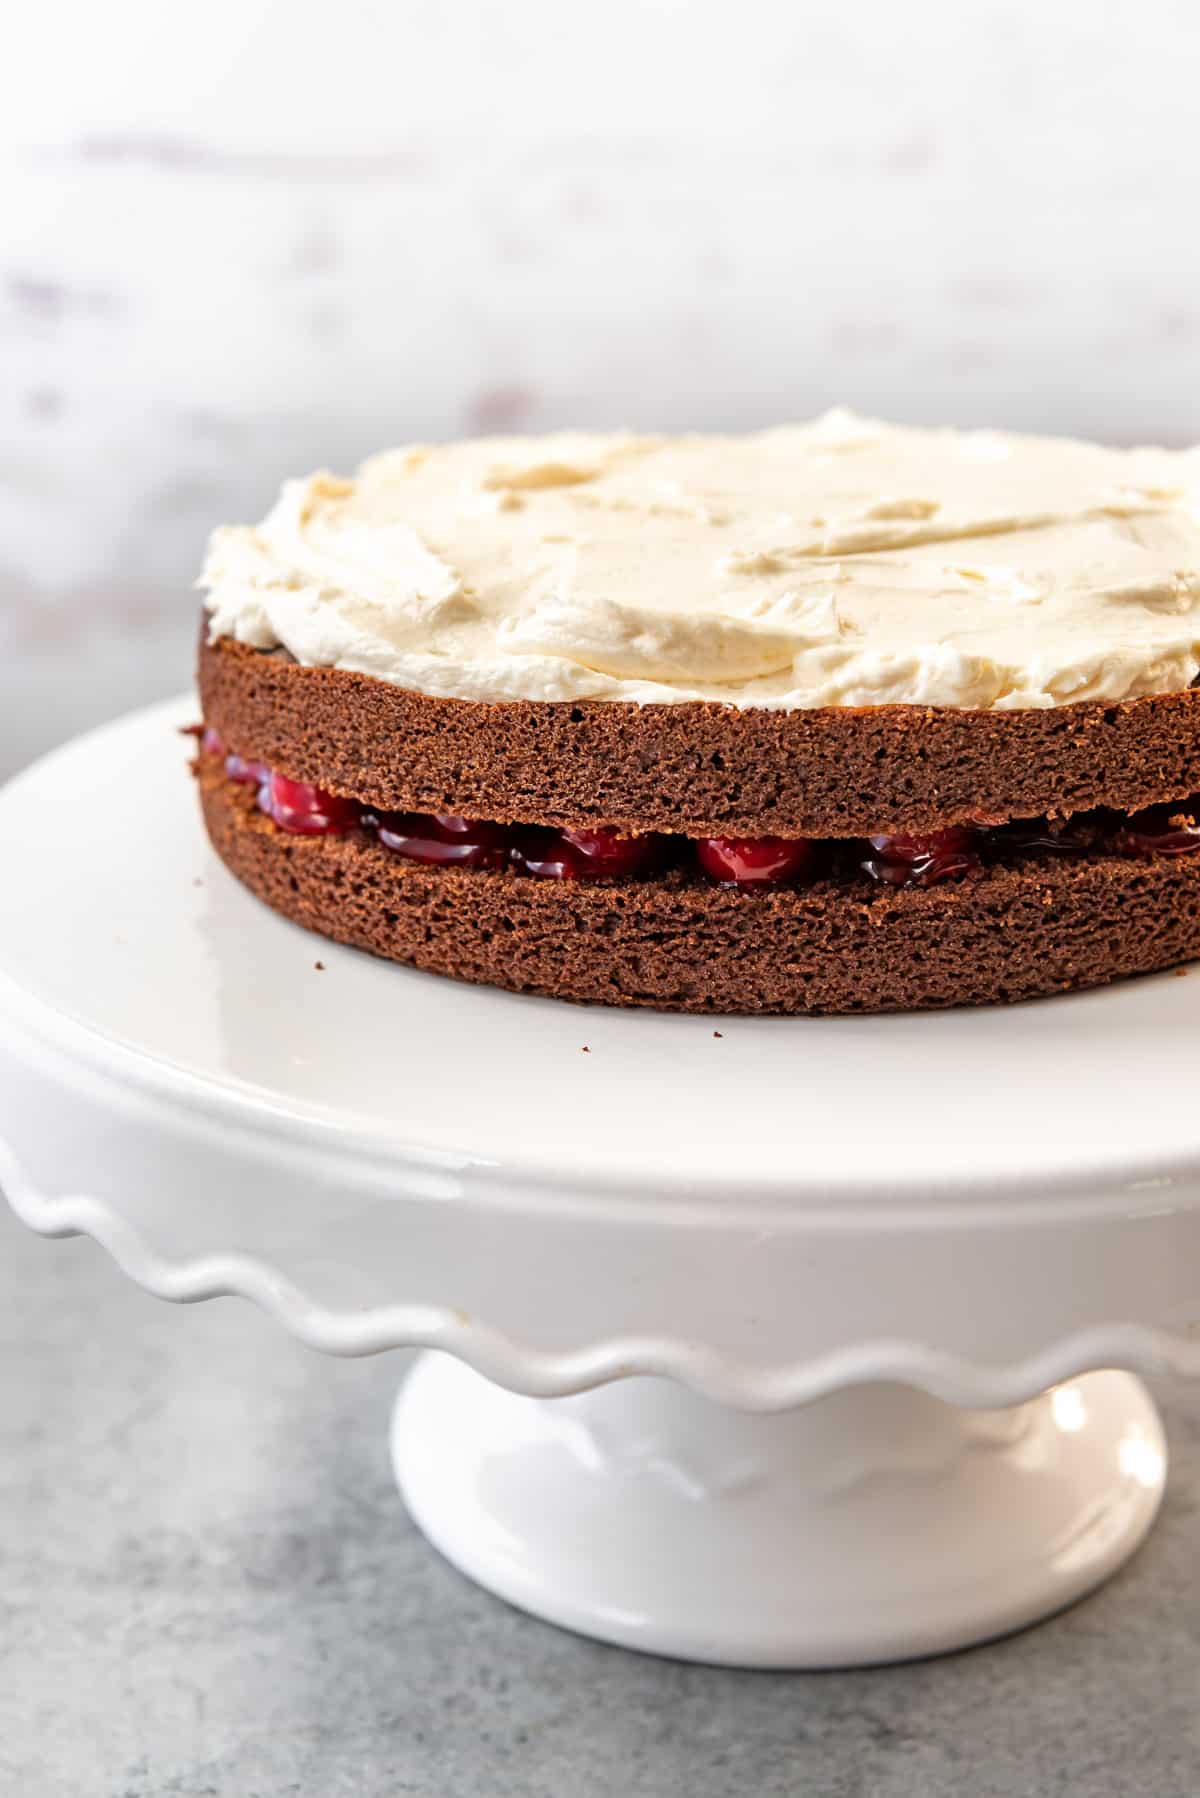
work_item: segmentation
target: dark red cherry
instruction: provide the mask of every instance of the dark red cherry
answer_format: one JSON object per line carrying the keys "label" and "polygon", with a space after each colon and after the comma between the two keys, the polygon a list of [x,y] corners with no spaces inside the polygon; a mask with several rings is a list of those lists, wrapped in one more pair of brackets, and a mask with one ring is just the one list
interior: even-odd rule
{"label": "dark red cherry", "polygon": [[1200,804],[1195,799],[1182,802],[1171,802],[1146,808],[1129,816],[1118,828],[1113,839],[1113,845],[1118,853],[1131,857],[1179,856],[1200,850]]}
{"label": "dark red cherry", "polygon": [[510,851],[511,863],[520,873],[542,879],[584,879],[598,871],[589,864],[588,858],[558,830],[536,826],[518,828],[514,835]]}
{"label": "dark red cherry", "polygon": [[276,772],[269,772],[259,789],[259,807],[281,828],[297,834],[324,835],[343,833],[355,827],[360,820],[361,812],[357,802],[333,795],[309,783],[297,781]]}
{"label": "dark red cherry", "polygon": [[877,881],[894,886],[929,886],[960,877],[982,866],[977,847],[978,837],[973,827],[965,825],[930,833],[877,835],[867,839],[873,853],[862,860],[862,869]]}
{"label": "dark red cherry", "polygon": [[507,859],[509,832],[501,825],[470,820],[452,815],[380,814],[375,821],[378,839],[383,846],[394,853],[428,865],[451,865],[459,867],[501,867]]}
{"label": "dark red cherry", "polygon": [[712,879],[724,885],[751,888],[798,882],[811,873],[815,857],[814,845],[810,839],[770,837],[747,839],[719,837],[696,840],[696,852],[700,865]]}
{"label": "dark red cherry", "polygon": [[872,848],[884,859],[914,865],[934,855],[945,855],[973,851],[977,835],[970,825],[961,825],[930,833],[877,835],[867,839]]}
{"label": "dark red cherry", "polygon": [[561,830],[529,825],[515,832],[510,853],[513,865],[522,873],[539,879],[582,880],[627,876],[643,873],[661,865],[666,855],[666,841],[659,835],[623,837],[611,830]]}
{"label": "dark red cherry", "polygon": [[564,841],[582,860],[582,872],[597,877],[617,877],[643,873],[663,864],[666,846],[663,838],[656,834],[622,836],[610,828],[593,829],[565,829],[560,833]]}

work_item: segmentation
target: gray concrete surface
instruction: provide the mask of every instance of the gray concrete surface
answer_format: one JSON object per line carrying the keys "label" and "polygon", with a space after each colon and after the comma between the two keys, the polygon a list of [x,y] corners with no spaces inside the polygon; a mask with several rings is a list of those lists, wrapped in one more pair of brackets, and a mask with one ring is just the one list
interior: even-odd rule
{"label": "gray concrete surface", "polygon": [[304,1350],[239,1302],[175,1309],[142,1296],[91,1243],[46,1244],[26,1233],[0,1204],[0,1795],[23,1798],[641,1798],[1195,1798],[1200,1791],[1200,1405],[1179,1394],[1170,1409],[1174,1475],[1164,1518],[1145,1551],[1106,1591],[1042,1628],[986,1649],[924,1665],[864,1673],[788,1676],[728,1672],[656,1662],[580,1641],[507,1610],[441,1564],[405,1518],[391,1482],[384,1437],[401,1362],[332,1363]]}

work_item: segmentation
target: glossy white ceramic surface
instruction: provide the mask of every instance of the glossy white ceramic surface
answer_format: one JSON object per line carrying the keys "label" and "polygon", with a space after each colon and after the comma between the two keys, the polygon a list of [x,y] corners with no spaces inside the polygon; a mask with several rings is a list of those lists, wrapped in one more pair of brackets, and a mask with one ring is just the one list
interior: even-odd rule
{"label": "glossy white ceramic surface", "polygon": [[[755,1529],[780,1552],[796,1469],[812,1468],[812,1418],[749,1421],[717,1416],[705,1400],[766,1414],[868,1381],[906,1382],[956,1406],[1012,1406],[1071,1376],[1112,1365],[1200,1374],[1200,1137],[1190,1100],[1200,1022],[1200,981],[1170,977],[1009,1011],[852,1021],[697,1019],[580,1009],[458,986],[338,949],[278,919],[243,892],[206,847],[187,773],[189,700],[126,719],[53,755],[0,793],[0,1181],[19,1215],[46,1236],[90,1233],[146,1288],[176,1301],[242,1293],[320,1350],[361,1355],[407,1342],[447,1349],[515,1393],[573,1394],[625,1375],[669,1375],[687,1384],[662,1428],[696,1441],[712,1425],[715,1463],[749,1431],[760,1463]],[[1133,1426],[1157,1443],[1147,1402],[1127,1383],[1101,1387],[1079,1444],[1035,1433],[1043,1478],[1019,1478],[1027,1448],[1002,1454],[1015,1541],[964,1471],[897,1487],[889,1460],[862,1462],[883,1558],[903,1539],[915,1580],[872,1587],[843,1636],[812,1619],[810,1568],[850,1537],[790,1548],[787,1618],[756,1623],[757,1595],[716,1622],[657,1586],[621,1640],[711,1658],[782,1664],[917,1653],[1014,1626],[1086,1589],[1133,1547],[1150,1519],[1162,1469],[1136,1493],[1113,1474],[1112,1451]],[[428,1371],[413,1390],[404,1486],[446,1551],[519,1602],[618,1640],[581,1569],[570,1577],[572,1480],[561,1485],[562,1543],[522,1589],[466,1537],[485,1511],[475,1427],[506,1449],[516,1486],[506,1528],[518,1546],[542,1502],[544,1457],[528,1443],[559,1420],[460,1378],[439,1419],[430,1399],[452,1375]],[[947,1467],[979,1426],[889,1386],[883,1434]],[[646,1437],[642,1385],[596,1400],[626,1452]],[[935,1603],[923,1570],[961,1527],[962,1604]],[[1093,1514],[1108,1519],[1069,1578],[1046,1558]],[[838,1401],[827,1425],[842,1456],[864,1456],[863,1413]],[[712,1505],[708,1552],[736,1567],[742,1551]],[[614,1561],[647,1568],[637,1519]],[[612,1607],[638,1608],[614,1572]],[[605,1508],[624,1486],[592,1487]]]}
{"label": "glossy white ceramic surface", "polygon": [[889,1385],[862,1385],[782,1416],[756,1417],[718,1407],[673,1383],[646,1378],[551,1402],[506,1393],[446,1356],[426,1356],[406,1383],[396,1413],[392,1447],[401,1488],[418,1523],[452,1562],[512,1602],[570,1628],[657,1654],[751,1666],[839,1667],[940,1652],[1015,1629],[1074,1600],[1106,1578],[1143,1540],[1161,1501],[1166,1461],[1162,1426],[1141,1382],[1123,1372],[1091,1374],[1012,1410],[982,1412],[953,1409],[917,1391]]}

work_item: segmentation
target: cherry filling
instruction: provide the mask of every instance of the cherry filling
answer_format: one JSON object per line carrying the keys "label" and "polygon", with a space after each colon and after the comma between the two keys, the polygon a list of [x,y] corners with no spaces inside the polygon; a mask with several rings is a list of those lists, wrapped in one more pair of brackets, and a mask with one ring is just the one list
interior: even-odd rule
{"label": "cherry filling", "polygon": [[238,783],[261,787],[270,780],[270,771],[266,765],[258,761],[248,760],[233,754],[225,755],[223,742],[215,731],[205,728],[200,735],[201,750],[205,753],[224,757],[225,772],[230,779]]}
{"label": "cherry filling", "polygon": [[667,860],[669,839],[657,834],[623,836],[611,828],[592,829],[562,829],[562,840],[574,857],[581,877],[596,876],[616,877],[647,873],[661,868]]}
{"label": "cherry filling", "polygon": [[1191,853],[1200,848],[1200,807],[1192,800],[1154,806],[1130,815],[1117,829],[1113,843],[1119,853],[1132,857],[1149,858],[1159,855],[1177,856]]}
{"label": "cherry filling", "polygon": [[972,826],[956,826],[939,831],[917,835],[906,834],[876,835],[867,840],[873,853],[862,859],[860,866],[873,879],[888,885],[928,887],[947,880],[958,879],[982,867],[982,861],[977,847],[980,833]]}
{"label": "cherry filling", "polygon": [[697,858],[704,871],[715,881],[723,885],[744,888],[756,888],[794,884],[811,877],[815,860],[815,847],[811,839],[766,837],[755,839],[731,838],[701,838],[695,844]]}
{"label": "cherry filling", "polygon": [[529,826],[514,831],[510,852],[512,864],[520,873],[542,879],[579,879],[586,877],[585,860],[560,831],[536,826]]}
{"label": "cherry filling", "polygon": [[658,835],[622,836],[611,828],[558,830],[546,827],[530,826],[514,828],[510,850],[511,863],[519,872],[539,879],[580,879],[615,878],[646,874],[661,869],[667,862],[669,839]]}
{"label": "cherry filling", "polygon": [[1200,797],[1148,807],[1126,817],[1099,810],[1059,822],[1042,819],[983,825],[960,825],[922,834],[879,834],[866,839],[825,844],[806,838],[701,838],[694,841],[653,833],[625,837],[612,828],[561,829],[539,826],[508,826],[446,814],[384,813],[273,771],[257,760],[227,753],[217,732],[204,728],[199,739],[203,754],[222,758],[228,779],[257,788],[257,806],[284,831],[311,836],[341,835],[362,828],[390,852],[426,865],[498,870],[508,867],[520,874],[540,879],[589,880],[647,876],[683,859],[690,847],[701,870],[715,883],[745,892],[810,884],[824,867],[856,867],[876,882],[895,887],[928,887],[972,875],[990,864],[1029,855],[1080,856],[1094,850],[1136,858],[1186,855],[1200,849]]}
{"label": "cherry filling", "polygon": [[312,784],[294,780],[276,772],[270,772],[259,787],[258,806],[281,828],[290,832],[309,835],[326,835],[344,833],[356,827],[361,820],[361,808],[356,801],[338,797]]}
{"label": "cherry filling", "polygon": [[245,784],[262,787],[270,780],[270,770],[262,763],[245,759],[231,754],[225,758],[225,770],[229,778],[240,784]]}
{"label": "cherry filling", "polygon": [[987,831],[989,845],[999,856],[1044,853],[1058,856],[1075,857],[1085,854],[1101,839],[1102,833],[1086,818],[1069,820],[1057,827],[1044,820],[1018,820],[996,826]]}
{"label": "cherry filling", "polygon": [[427,864],[477,868],[498,868],[504,865],[509,853],[508,834],[502,826],[470,820],[453,815],[383,814],[363,813],[363,824],[369,828],[373,820],[378,840],[385,848],[406,858]]}

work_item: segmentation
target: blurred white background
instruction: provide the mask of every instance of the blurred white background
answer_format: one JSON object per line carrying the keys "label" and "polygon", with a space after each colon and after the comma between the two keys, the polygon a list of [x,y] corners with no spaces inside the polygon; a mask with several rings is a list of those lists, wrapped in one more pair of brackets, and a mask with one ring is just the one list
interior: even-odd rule
{"label": "blurred white background", "polygon": [[211,523],[259,515],[285,473],[352,463],[387,441],[566,424],[740,427],[806,414],[837,401],[914,420],[994,423],[1172,444],[1200,438],[1199,13],[1195,0],[796,0],[613,0],[587,7],[564,0],[339,0],[44,1],[9,24],[0,96],[0,772],[90,720],[187,683],[196,603],[190,588]]}

